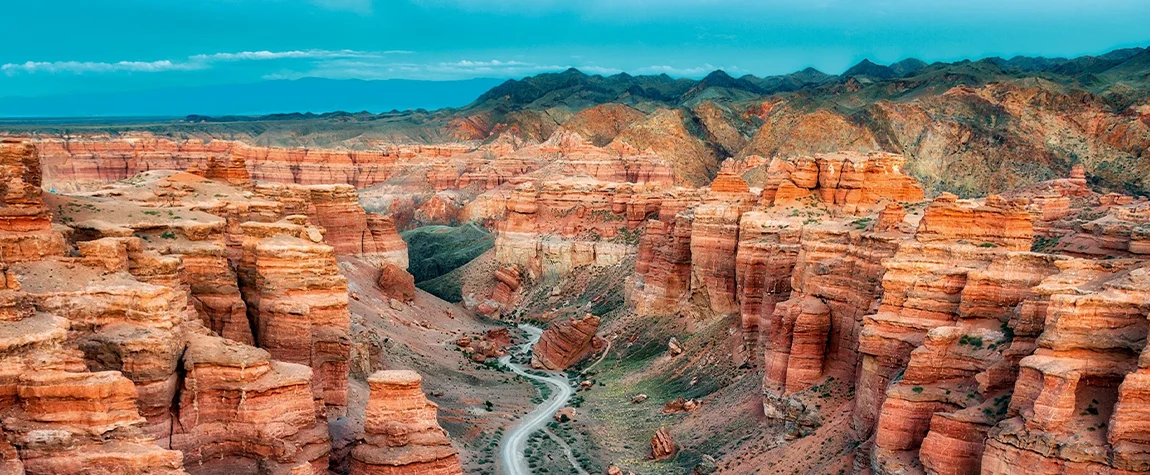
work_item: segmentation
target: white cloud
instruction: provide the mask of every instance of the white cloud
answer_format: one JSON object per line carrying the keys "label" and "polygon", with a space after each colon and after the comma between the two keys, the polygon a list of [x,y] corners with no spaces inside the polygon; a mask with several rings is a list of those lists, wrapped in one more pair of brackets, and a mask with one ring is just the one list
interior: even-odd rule
{"label": "white cloud", "polygon": [[23,63],[10,63],[0,66],[0,70],[9,75],[14,75],[18,73],[71,73],[75,74],[121,72],[158,72],[203,69],[203,65],[188,63],[179,63],[166,60],[148,62],[134,61],[104,62],[89,62],[69,61],[47,62],[30,61]]}
{"label": "white cloud", "polygon": [[379,58],[383,58],[394,55],[414,54],[410,51],[398,50],[371,52],[348,50],[314,50],[228,52],[194,55],[182,60],[98,62],[84,61],[29,61],[22,63],[11,63],[0,65],[0,70],[8,75],[45,73],[56,74],[66,73],[73,74],[90,74],[128,72],[150,73],[174,71],[190,71],[208,69],[218,62],[263,61],[291,59]]}
{"label": "white cloud", "polygon": [[411,54],[415,52],[403,50],[394,50],[375,52],[369,52],[353,50],[299,50],[275,52],[271,51],[247,51],[235,53],[225,53],[203,54],[192,56],[188,60],[195,61],[234,61],[257,60],[295,59],[349,58],[378,58],[390,55],[405,54]]}
{"label": "white cloud", "polygon": [[693,77],[706,75],[716,70],[723,70],[729,73],[743,72],[742,69],[736,66],[716,66],[709,64],[705,64],[695,67],[680,67],[665,65],[654,65],[636,69],[635,72],[639,74],[667,74],[673,76],[678,76]]}
{"label": "white cloud", "polygon": [[428,62],[397,62],[386,59],[358,57],[359,58],[336,58],[318,61],[310,69],[299,71],[279,72],[263,76],[267,79],[295,79],[305,77],[321,77],[333,79],[388,79],[397,78],[439,80],[460,79],[479,77],[513,77],[567,69],[572,66],[552,64],[543,64],[513,60],[467,60]]}
{"label": "white cloud", "polygon": [[[24,74],[71,74],[152,73],[207,70],[225,64],[244,62],[258,62],[269,63],[263,79],[296,79],[304,77],[321,77],[335,79],[410,79],[443,80],[483,77],[518,77],[565,70],[574,67],[588,74],[614,75],[625,71],[621,68],[600,65],[590,61],[573,64],[540,63],[517,59],[463,59],[452,61],[430,60],[423,62],[398,60],[415,54],[405,50],[373,51],[312,49],[308,50],[225,52],[193,55],[181,60],[97,62],[63,61],[54,62],[36,61],[0,65],[0,71],[9,76]],[[668,74],[676,76],[701,76],[717,68],[709,64],[696,67],[679,67],[664,65],[657,65],[625,70],[637,74]],[[736,72],[739,68],[724,68]]]}
{"label": "white cloud", "polygon": [[409,62],[376,61],[362,58],[317,61],[311,69],[296,71],[282,71],[266,75],[263,79],[297,79],[305,77],[320,77],[332,79],[400,79],[449,80],[482,77],[502,78],[507,77],[520,77],[575,68],[587,74],[612,75],[627,71],[636,74],[668,74],[674,76],[702,76],[716,69],[724,69],[729,72],[739,71],[738,67],[718,68],[709,64],[690,68],[684,68],[662,65],[647,66],[635,69],[626,69],[604,66],[592,63],[576,64],[535,63],[518,60],[465,60],[432,62],[428,63]]}

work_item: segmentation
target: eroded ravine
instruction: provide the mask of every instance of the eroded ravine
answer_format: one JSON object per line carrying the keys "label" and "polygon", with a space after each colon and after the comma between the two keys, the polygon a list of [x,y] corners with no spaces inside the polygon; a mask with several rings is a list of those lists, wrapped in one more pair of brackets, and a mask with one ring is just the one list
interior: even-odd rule
{"label": "eroded ravine", "polygon": [[[566,376],[561,373],[551,372],[546,376],[529,373],[523,366],[511,361],[511,355],[501,357],[500,362],[506,365],[520,376],[542,382],[552,387],[553,391],[550,397],[520,420],[516,426],[507,433],[500,445],[500,465],[505,475],[528,475],[532,473],[529,468],[524,456],[527,439],[535,432],[543,428],[557,411],[565,406],[574,393]],[[528,333],[529,341],[518,349],[517,354],[526,353],[538,342],[542,334],[542,330],[530,325],[522,324],[518,327]]]}

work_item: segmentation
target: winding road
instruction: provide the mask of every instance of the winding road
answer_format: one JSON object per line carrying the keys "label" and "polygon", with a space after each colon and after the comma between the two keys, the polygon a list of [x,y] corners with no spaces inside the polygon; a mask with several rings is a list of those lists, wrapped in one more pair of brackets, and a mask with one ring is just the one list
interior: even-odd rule
{"label": "winding road", "polygon": [[[505,475],[528,475],[532,473],[524,456],[527,439],[536,431],[542,429],[558,410],[565,406],[574,393],[565,374],[552,372],[546,377],[530,374],[522,365],[511,362],[511,354],[500,359],[501,363],[505,364],[520,376],[542,382],[552,387],[553,391],[550,397],[534,410],[522,418],[519,422],[502,440],[500,448],[500,464]],[[522,354],[532,348],[542,335],[542,330],[530,325],[522,324],[518,327],[528,333],[529,341],[518,350]]]}

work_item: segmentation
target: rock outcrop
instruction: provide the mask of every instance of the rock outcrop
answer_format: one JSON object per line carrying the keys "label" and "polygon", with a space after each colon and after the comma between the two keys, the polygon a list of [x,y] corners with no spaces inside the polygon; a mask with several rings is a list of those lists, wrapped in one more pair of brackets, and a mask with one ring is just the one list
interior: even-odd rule
{"label": "rock outcrop", "polygon": [[767,331],[767,323],[775,311],[777,304],[789,298],[792,290],[792,276],[801,248],[800,241],[802,227],[800,223],[792,219],[774,217],[764,212],[748,212],[743,215],[740,221],[738,248],[736,255],[736,278],[739,301],[740,327],[745,336],[744,349],[751,355],[745,359],[753,365],[758,365],[760,352],[759,339],[760,333]]}
{"label": "rock outcrop", "polygon": [[385,263],[381,269],[380,277],[377,280],[377,284],[384,294],[391,298],[404,302],[410,302],[414,300],[416,295],[416,290],[414,278],[410,273],[396,265],[388,263]]}
{"label": "rock outcrop", "polygon": [[1037,349],[1019,362],[1019,373],[1007,411],[1008,418],[990,431],[982,464],[982,473],[1011,473],[1021,470],[1109,473],[1141,472],[1150,468],[1146,461],[1147,447],[1142,425],[1141,385],[1146,365],[1145,337],[1147,330],[1146,316],[1150,308],[1150,272],[1144,267],[1099,275],[1090,281],[1051,295],[1046,310],[1046,327],[1037,340]]}
{"label": "rock outcrop", "polygon": [[60,233],[53,231],[50,211],[43,205],[41,185],[40,158],[34,146],[23,142],[0,141],[0,209],[0,261],[11,262],[38,260],[47,256],[59,256],[64,254],[64,240]]}
{"label": "rock outcrop", "polygon": [[904,174],[905,158],[900,155],[877,152],[867,154],[840,152],[788,159],[774,158],[770,163],[762,196],[765,205],[793,204],[797,200],[811,196],[817,197],[824,203],[842,207],[852,214],[860,207],[873,206],[881,201],[908,202],[918,202],[924,198],[923,190],[912,178]]}
{"label": "rock outcrop", "polygon": [[665,427],[661,427],[653,436],[651,440],[651,450],[650,455],[652,460],[661,460],[669,458],[673,456],[677,453],[678,449],[677,445],[667,429]]}
{"label": "rock outcrop", "polygon": [[64,475],[78,473],[105,473],[174,475],[185,474],[180,452],[159,448],[141,428],[145,422],[136,409],[137,387],[116,371],[98,372],[37,371],[21,376],[16,387],[17,405],[5,415],[3,421],[4,430],[10,441],[19,451],[24,473]]}
{"label": "rock outcrop", "polygon": [[[87,367],[95,371],[117,371],[137,386],[139,414],[146,418],[145,431],[156,439],[166,436],[171,428],[171,406],[176,390],[178,361],[183,345],[181,327],[190,321],[187,293],[178,287],[142,282],[123,268],[110,270],[57,260],[25,262],[12,268],[23,289],[30,297],[36,310],[65,318],[70,322],[69,345],[79,350]],[[164,265],[174,272],[179,263],[170,257]]]}
{"label": "rock outcrop", "polygon": [[637,313],[643,315],[669,315],[689,297],[691,288],[692,236],[693,207],[698,204],[698,195],[693,193],[668,193],[660,197],[660,209],[656,219],[648,221],[637,251],[635,274],[628,286],[628,295]]}
{"label": "rock outcrop", "polygon": [[399,236],[393,218],[367,213],[359,203],[355,188],[345,184],[324,185],[261,184],[255,187],[256,195],[264,199],[284,203],[284,215],[306,215],[311,223],[323,228],[325,242],[335,248],[336,253],[342,255],[360,255],[378,265],[388,262],[406,269],[408,264],[406,245]]}
{"label": "rock outcrop", "polygon": [[271,360],[267,351],[213,336],[197,335],[190,338],[182,363],[186,375],[180,384],[178,417],[171,438],[172,447],[184,453],[186,465],[195,473],[217,473],[224,472],[321,475],[327,473],[331,445],[319,388],[313,386],[312,370],[306,366]]}
{"label": "rock outcrop", "polygon": [[538,275],[564,276],[580,265],[604,266],[617,263],[633,252],[638,240],[637,228],[645,222],[648,214],[658,212],[658,203],[650,198],[645,185],[603,182],[578,177],[518,185],[507,204],[507,219],[498,226],[495,248],[497,260],[503,265],[514,265]]}
{"label": "rock outcrop", "polygon": [[298,148],[258,147],[236,142],[216,140],[208,142],[196,140],[178,141],[148,137],[133,137],[123,140],[44,140],[36,143],[36,147],[45,159],[45,167],[53,186],[65,189],[64,185],[74,187],[118,181],[149,170],[193,170],[203,174],[214,173],[222,180],[243,180],[237,165],[243,163],[252,179],[263,182],[292,183],[307,185],[347,184],[362,188],[381,183],[412,164],[448,158],[469,151],[471,147],[450,145],[434,146],[390,146],[380,151],[348,151]]}
{"label": "rock outcrop", "polygon": [[533,348],[532,366],[536,368],[558,371],[563,370],[587,357],[605,346],[604,340],[596,335],[600,322],[599,316],[587,315],[582,318],[553,323],[544,331],[539,341]]}
{"label": "rock outcrop", "polygon": [[351,451],[350,475],[386,474],[390,475],[409,474],[448,475],[463,473],[457,454],[437,420],[437,405],[426,398],[421,389],[422,377],[413,371],[381,371],[372,375],[368,380],[370,395],[367,406],[363,440]]}
{"label": "rock outcrop", "polygon": [[320,240],[317,230],[299,224],[302,220],[274,223],[245,223],[244,261],[240,264],[242,288],[255,331],[256,346],[267,350],[278,361],[308,365],[314,370],[316,385],[322,393],[324,403],[337,414],[344,412],[347,402],[350,344],[347,279],[340,274],[333,247],[316,242]]}

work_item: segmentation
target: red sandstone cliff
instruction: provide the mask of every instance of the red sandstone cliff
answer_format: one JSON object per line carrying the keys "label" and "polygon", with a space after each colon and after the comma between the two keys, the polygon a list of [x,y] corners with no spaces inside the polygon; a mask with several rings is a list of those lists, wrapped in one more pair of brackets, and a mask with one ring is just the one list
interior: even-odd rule
{"label": "red sandstone cliff", "polygon": [[463,473],[455,450],[437,420],[437,406],[426,399],[421,388],[422,376],[412,371],[381,371],[372,375],[368,380],[371,392],[367,407],[364,439],[352,450],[350,474],[355,475],[387,474],[391,475],[410,474],[449,475]]}

